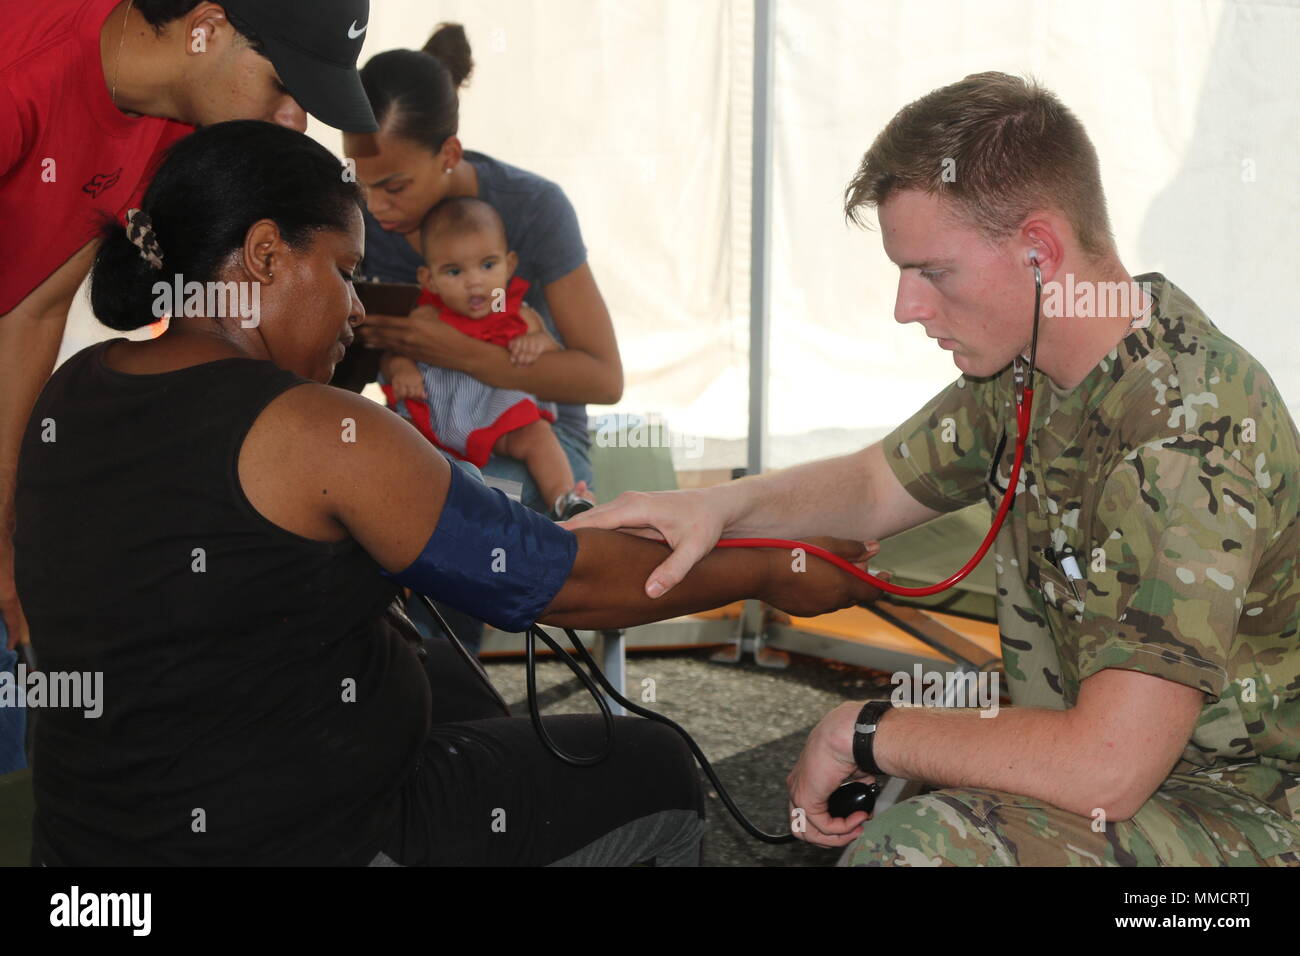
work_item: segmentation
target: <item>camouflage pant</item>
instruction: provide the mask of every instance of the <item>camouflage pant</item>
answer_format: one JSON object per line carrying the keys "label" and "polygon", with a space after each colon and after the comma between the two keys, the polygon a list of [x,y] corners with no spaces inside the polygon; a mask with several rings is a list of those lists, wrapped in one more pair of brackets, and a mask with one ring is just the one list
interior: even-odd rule
{"label": "camouflage pant", "polygon": [[839,865],[858,866],[1014,866],[1201,866],[1300,866],[1300,824],[1256,802],[1216,790],[1164,784],[1130,820],[1108,823],[1096,833],[1093,820],[1028,797],[993,790],[950,788],[904,800],[868,822]]}

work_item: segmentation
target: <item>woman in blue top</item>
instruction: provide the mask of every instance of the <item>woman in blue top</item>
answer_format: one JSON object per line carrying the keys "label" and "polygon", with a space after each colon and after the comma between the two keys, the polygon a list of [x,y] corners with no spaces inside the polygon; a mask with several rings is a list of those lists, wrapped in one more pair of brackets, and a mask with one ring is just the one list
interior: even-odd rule
{"label": "woman in blue top", "polygon": [[[480,153],[464,150],[458,137],[458,90],[472,70],[471,52],[462,27],[443,24],[421,51],[393,50],[374,56],[360,73],[380,129],[377,134],[345,135],[344,147],[367,194],[365,276],[383,281],[414,282],[422,261],[418,228],[427,211],[447,196],[475,196],[491,204],[504,220],[511,248],[519,255],[517,274],[532,285],[525,298],[564,349],[549,352],[527,367],[513,365],[506,350],[468,337],[439,321],[430,308],[417,309],[410,317],[369,316],[361,336],[366,346],[397,352],[425,364],[460,370],[496,388],[521,390],[560,404],[555,429],[578,481],[592,482],[585,403],[610,404],[619,401],[623,386],[622,367],[611,319],[591,273],[574,209],[557,184]],[[522,462],[494,455],[483,472],[523,483],[522,502],[538,511],[547,509]]]}

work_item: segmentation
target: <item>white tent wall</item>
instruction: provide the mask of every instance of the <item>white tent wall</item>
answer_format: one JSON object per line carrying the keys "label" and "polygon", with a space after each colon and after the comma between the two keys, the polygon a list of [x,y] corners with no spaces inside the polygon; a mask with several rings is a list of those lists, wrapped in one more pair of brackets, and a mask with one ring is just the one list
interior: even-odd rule
{"label": "white tent wall", "polygon": [[[1120,255],[1132,272],[1162,271],[1194,297],[1216,323],[1266,364],[1294,413],[1300,414],[1300,352],[1294,306],[1272,283],[1289,288],[1300,248],[1300,191],[1296,179],[1300,131],[1300,4],[1293,2],[1005,0],[976,3],[900,0],[776,0],[770,394],[771,466],[853,449],[884,433],[957,375],[950,358],[914,327],[892,321],[897,274],[874,234],[844,225],[843,189],[876,133],[905,103],[974,71],[1032,73],[1077,113],[1096,142]],[[466,146],[553,179],[562,186],[577,210],[594,273],[614,317],[628,383],[617,412],[662,414],[677,431],[708,437],[703,458],[676,452],[681,466],[744,465],[747,406],[752,0],[374,0],[362,61],[386,48],[422,46],[438,21],[462,22],[474,49],[476,70],[462,96],[460,135]],[[100,327],[79,298],[60,357],[115,333]],[[313,121],[308,132],[339,153],[339,134]]]}
{"label": "white tent wall", "polygon": [[[1161,271],[1192,296],[1218,326],[1264,362],[1295,414],[1300,413],[1300,337],[1295,306],[1284,292],[1296,274],[1300,248],[1300,107],[1300,6],[1295,3],[1095,0],[1028,2],[825,2],[821,0],[777,0],[770,429],[776,464],[852,449],[885,433],[959,374],[950,359],[914,324],[903,326],[892,320],[898,272],[882,250],[878,235],[844,225],[843,191],[871,141],[900,107],[939,87],[986,69],[1036,77],[1080,117],[1096,145],[1119,254],[1132,273]],[[780,438],[818,428],[862,429],[804,436],[798,443]]]}

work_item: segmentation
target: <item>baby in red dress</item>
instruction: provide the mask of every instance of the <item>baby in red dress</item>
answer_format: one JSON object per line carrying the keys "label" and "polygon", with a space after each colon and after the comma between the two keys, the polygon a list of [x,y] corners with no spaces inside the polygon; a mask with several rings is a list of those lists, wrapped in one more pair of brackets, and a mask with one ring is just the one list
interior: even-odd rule
{"label": "baby in red dress", "polygon": [[[494,388],[458,370],[429,366],[389,352],[380,361],[380,384],[392,408],[415,425],[435,445],[482,468],[493,453],[523,461],[545,501],[553,501],[556,516],[570,516],[594,500],[584,482],[576,484],[571,466],[551,426],[557,416],[554,403],[543,403],[523,391]],[[440,319],[465,334],[507,349],[515,365],[530,366],[543,353],[562,348],[545,329],[538,313],[521,301],[530,284],[514,275],[518,256],[508,246],[504,225],[492,205],[472,197],[456,197],[437,204],[420,226],[425,263],[417,275],[424,292],[418,304],[435,307]]]}

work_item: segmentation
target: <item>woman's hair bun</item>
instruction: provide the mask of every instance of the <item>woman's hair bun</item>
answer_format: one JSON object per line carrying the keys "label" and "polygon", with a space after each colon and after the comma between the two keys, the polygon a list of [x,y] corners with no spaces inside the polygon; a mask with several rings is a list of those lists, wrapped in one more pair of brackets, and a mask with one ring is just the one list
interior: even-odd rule
{"label": "woman's hair bun", "polygon": [[451,74],[455,87],[460,88],[466,84],[474,68],[470,46],[463,25],[451,23],[439,23],[421,51],[438,58],[447,68]]}
{"label": "woman's hair bun", "polygon": [[106,217],[100,232],[101,242],[94,261],[91,285],[92,308],[99,321],[111,329],[127,332],[142,328],[158,320],[153,314],[154,285],[163,275],[142,256],[140,248],[129,239],[124,225],[110,217]]}

